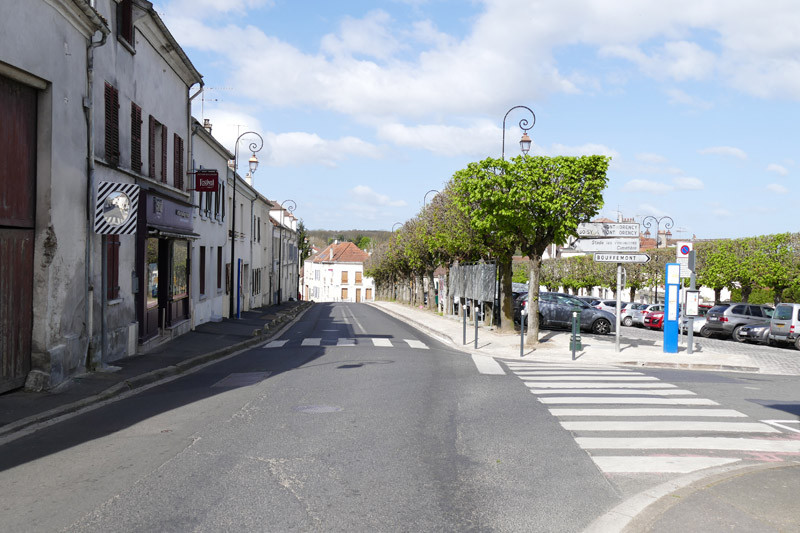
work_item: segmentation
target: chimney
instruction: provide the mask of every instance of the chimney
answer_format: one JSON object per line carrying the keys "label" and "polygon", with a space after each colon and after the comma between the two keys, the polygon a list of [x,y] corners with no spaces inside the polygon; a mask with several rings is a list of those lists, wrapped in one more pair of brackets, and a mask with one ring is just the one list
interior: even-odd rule
{"label": "chimney", "polygon": [[203,120],[205,121],[204,122],[203,126],[206,131],[210,134],[212,133],[212,125],[209,118],[208,120],[207,118]]}
{"label": "chimney", "polygon": [[329,258],[332,262],[333,256],[333,247],[332,245],[329,249]]}
{"label": "chimney", "polygon": [[247,172],[244,178],[245,182],[249,185],[252,186],[252,176],[250,172]]}

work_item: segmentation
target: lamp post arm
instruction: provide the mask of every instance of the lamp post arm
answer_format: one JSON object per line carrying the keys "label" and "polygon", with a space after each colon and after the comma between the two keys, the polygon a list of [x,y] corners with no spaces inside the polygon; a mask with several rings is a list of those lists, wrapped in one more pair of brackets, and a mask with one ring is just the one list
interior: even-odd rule
{"label": "lamp post arm", "polygon": [[504,117],[503,121],[502,148],[502,158],[504,161],[504,146],[505,140],[506,120],[509,114],[514,110],[520,108],[527,110],[532,115],[532,120],[530,123],[527,118],[520,119],[519,126],[526,134],[535,124],[536,119],[534,113],[531,109],[526,106],[519,105],[515,106],[508,110]]}

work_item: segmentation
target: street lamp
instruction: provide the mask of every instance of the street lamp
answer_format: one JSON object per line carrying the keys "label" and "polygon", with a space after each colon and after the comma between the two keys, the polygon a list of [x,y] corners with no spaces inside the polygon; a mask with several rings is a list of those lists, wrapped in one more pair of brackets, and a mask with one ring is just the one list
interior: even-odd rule
{"label": "street lamp", "polygon": [[[280,305],[282,300],[282,259],[283,240],[282,235],[283,225],[283,216],[284,210],[288,210],[291,215],[296,208],[296,201],[289,199],[281,202],[281,222],[279,230],[280,237],[279,238],[279,260],[278,283],[278,291],[277,304]],[[284,208],[284,205],[288,202],[290,206]]]}
{"label": "street lamp", "polygon": [[[246,135],[254,135],[258,138],[259,142],[252,142],[248,145],[252,155],[248,160],[251,177],[256,170],[259,162],[255,154],[263,148],[263,138],[256,132],[249,131],[239,135],[236,140],[235,145],[233,172],[233,184],[232,199],[231,222],[231,283],[230,289],[231,293],[229,315],[232,319],[234,316],[234,298],[238,301],[238,295],[234,290],[234,282],[235,278],[234,269],[238,270],[235,263],[235,247],[236,231],[235,227],[236,213],[236,182],[238,162],[239,141]],[[239,318],[238,310],[235,318]]]}
{"label": "street lamp", "polygon": [[[665,234],[665,241],[672,234],[668,231],[673,227],[674,223],[672,218],[666,215],[659,218],[650,215],[643,218],[642,225],[646,227],[649,231],[655,224],[655,231],[656,249],[659,249],[659,227],[662,221],[665,221],[664,226],[665,230],[667,230]],[[657,303],[658,286],[656,282],[655,289],[655,294],[654,303]],[[666,247],[667,242],[665,242],[665,246]]]}
{"label": "street lamp", "polygon": [[535,120],[536,120],[534,112],[529,107],[518,105],[520,106],[515,106],[508,110],[503,120],[503,134],[502,155],[502,159],[504,159],[505,128],[506,119],[510,112],[518,108],[524,109],[531,113],[532,119],[530,123],[526,117],[519,121],[519,126],[523,131],[523,135],[520,141],[520,147],[523,154],[527,155],[531,147],[532,141],[527,132],[535,125]]}
{"label": "street lamp", "polygon": [[428,204],[427,203],[427,197],[431,192],[439,194],[439,191],[437,190],[430,190],[425,194],[424,199],[424,205]]}
{"label": "street lamp", "polygon": [[394,232],[396,226],[401,226],[401,228],[403,224],[399,222],[396,222],[392,227],[392,232]]}

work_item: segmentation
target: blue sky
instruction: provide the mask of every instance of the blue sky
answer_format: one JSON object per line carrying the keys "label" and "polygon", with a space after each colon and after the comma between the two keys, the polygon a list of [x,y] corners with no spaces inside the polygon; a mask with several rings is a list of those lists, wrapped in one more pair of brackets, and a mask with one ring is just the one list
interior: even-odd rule
{"label": "blue sky", "polygon": [[[335,2],[318,0],[159,0],[154,5],[205,80],[204,100],[195,101],[194,116],[212,120],[213,134],[232,150],[238,131],[256,130],[266,140],[253,184],[270,200],[295,200],[298,215],[310,229],[389,229],[419,213],[426,191],[440,189],[458,169],[489,156],[501,156],[503,115],[511,108],[521,104],[534,110],[533,155],[612,155],[603,217],[669,216],[674,220],[673,235],[689,238],[737,237],[800,230],[794,211],[800,200],[796,179],[800,171],[796,126],[800,121],[800,4],[794,0],[686,0],[629,2],[625,0],[404,0]],[[526,118],[525,110],[514,110],[506,122],[506,157],[519,154],[519,120]]]}

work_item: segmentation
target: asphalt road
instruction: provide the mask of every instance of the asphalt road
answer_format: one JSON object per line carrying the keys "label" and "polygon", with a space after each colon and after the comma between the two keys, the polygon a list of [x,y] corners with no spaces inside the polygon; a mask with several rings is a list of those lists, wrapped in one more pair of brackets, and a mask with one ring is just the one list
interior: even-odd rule
{"label": "asphalt road", "polygon": [[317,304],[273,342],[201,369],[189,375],[53,425],[0,447],[0,522],[7,531],[489,531],[578,531],[621,499],[624,492],[603,473],[516,375],[481,375],[469,355],[456,351],[369,306],[356,304]]}

